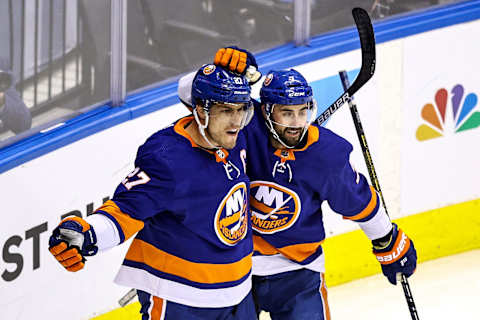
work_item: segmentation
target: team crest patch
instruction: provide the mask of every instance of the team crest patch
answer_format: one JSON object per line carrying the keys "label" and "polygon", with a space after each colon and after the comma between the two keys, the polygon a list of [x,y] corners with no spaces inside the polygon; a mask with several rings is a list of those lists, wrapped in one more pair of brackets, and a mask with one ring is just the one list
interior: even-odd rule
{"label": "team crest patch", "polygon": [[247,195],[247,187],[245,183],[241,182],[232,187],[228,193],[223,199],[218,208],[215,216],[214,227],[217,237],[225,244],[231,246],[235,245],[246,236],[248,229]]}
{"label": "team crest patch", "polygon": [[250,205],[252,212],[252,226],[255,231],[265,234],[272,234],[289,228],[297,221],[301,208],[301,204],[300,199],[295,192],[287,188],[272,182],[260,181],[253,181],[250,186]]}
{"label": "team crest patch", "polygon": [[209,75],[213,73],[215,71],[216,67],[215,65],[208,65],[204,67],[203,72],[205,75]]}
{"label": "team crest patch", "polygon": [[264,85],[267,86],[270,84],[273,78],[273,74],[271,73],[267,75],[264,81]]}

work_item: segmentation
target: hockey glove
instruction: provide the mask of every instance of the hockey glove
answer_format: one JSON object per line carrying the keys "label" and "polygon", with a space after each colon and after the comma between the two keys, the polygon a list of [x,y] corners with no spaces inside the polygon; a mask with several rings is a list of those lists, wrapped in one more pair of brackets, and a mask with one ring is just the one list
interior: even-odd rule
{"label": "hockey glove", "polygon": [[92,256],[96,254],[98,250],[96,243],[97,241],[95,233],[91,225],[81,218],[77,217],[68,217],[61,221],[58,227],[55,228],[49,240],[49,250],[54,256],[68,271],[75,272],[81,270],[84,266],[86,260],[84,256]]}
{"label": "hockey glove", "polygon": [[386,236],[380,239],[374,240],[372,241],[373,245],[373,252],[379,262],[380,262],[383,274],[387,277],[390,283],[396,285],[396,274],[399,273],[403,274],[407,277],[413,274],[416,268],[417,260],[417,255],[413,243],[403,231],[394,223],[392,223],[392,231]]}
{"label": "hockey glove", "polygon": [[245,76],[249,82],[250,86],[254,84],[261,78],[262,74],[258,70],[258,66],[255,57],[249,51],[233,46],[232,47],[222,48],[218,50],[214,58],[214,64],[229,68],[232,71],[236,72]]}

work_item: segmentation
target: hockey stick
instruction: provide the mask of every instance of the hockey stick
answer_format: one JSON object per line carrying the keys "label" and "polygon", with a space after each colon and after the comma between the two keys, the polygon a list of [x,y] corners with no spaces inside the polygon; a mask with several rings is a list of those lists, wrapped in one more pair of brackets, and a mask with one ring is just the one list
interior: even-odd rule
{"label": "hockey stick", "polygon": [[372,24],[367,12],[363,9],[359,8],[353,8],[352,14],[356,24],[360,40],[362,59],[361,69],[357,77],[351,86],[332,104],[314,121],[319,125],[323,123],[341,106],[373,76],[375,69],[376,58],[375,49],[375,39]]}
{"label": "hockey stick", "polygon": [[[375,39],[372,24],[367,12],[361,8],[353,8],[352,14],[356,24],[358,33],[359,33],[362,56],[362,62],[360,71],[357,77],[351,86],[331,105],[314,121],[319,125],[320,125],[324,122],[341,106],[350,99],[351,96],[356,92],[373,76],[375,69]],[[135,289],[132,289],[119,300],[119,303],[122,307],[126,305],[134,298],[136,293]],[[275,212],[275,211],[270,213],[265,219]]]}
{"label": "hockey stick", "polygon": [[133,288],[129,290],[118,302],[121,307],[124,307],[137,296],[137,290]]}
{"label": "hockey stick", "polygon": [[[372,184],[379,195],[386,213],[388,214],[387,208],[385,202],[380,186],[376,172],[370,152],[356,105],[353,100],[353,97],[349,97],[348,103],[362,151]],[[401,282],[405,297],[411,316],[412,320],[419,320],[418,314],[416,308],[406,275],[398,273],[396,278]],[[339,73],[344,89],[349,88],[349,80],[346,71],[340,71]]]}

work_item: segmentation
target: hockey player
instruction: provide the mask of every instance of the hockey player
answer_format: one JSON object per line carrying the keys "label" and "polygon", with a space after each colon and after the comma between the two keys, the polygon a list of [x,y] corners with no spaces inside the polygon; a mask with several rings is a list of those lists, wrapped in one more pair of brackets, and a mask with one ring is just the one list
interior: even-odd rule
{"label": "hockey player", "polygon": [[[409,277],[416,269],[416,253],[413,243],[397,225],[391,222],[380,202],[379,196],[363,175],[355,171],[350,164],[349,156],[353,148],[349,142],[327,129],[312,123],[316,116],[316,105],[311,88],[301,74],[293,70],[270,71],[265,78],[260,93],[261,103],[256,102],[255,115],[245,130],[248,148],[247,173],[251,180],[250,197],[254,245],[253,270],[253,292],[258,308],[269,312],[272,319],[330,319],[324,273],[324,257],[321,245],[325,238],[321,207],[322,201],[327,201],[331,208],[346,219],[356,222],[372,242],[373,251],[381,265],[383,273],[392,284],[396,284],[396,273],[402,273]],[[251,54],[237,48],[222,48],[216,54],[215,63],[243,73],[252,66],[256,67],[255,59]],[[243,54],[246,66],[230,57]],[[256,74],[251,69],[248,74]]]}
{"label": "hockey player", "polygon": [[112,198],[84,220],[77,217],[64,219],[54,231],[49,241],[50,251],[67,270],[75,272],[84,268],[86,257],[120,244],[137,233],[129,248],[115,281],[119,284],[137,289],[143,319],[256,319],[255,309],[251,293],[251,266],[253,248],[248,205],[249,180],[245,173],[246,143],[241,131],[253,111],[250,99],[250,88],[244,77],[214,65],[205,65],[194,76],[191,95],[194,102],[193,115],[178,120],[175,124],[155,133],[138,150],[134,170],[118,186]]}

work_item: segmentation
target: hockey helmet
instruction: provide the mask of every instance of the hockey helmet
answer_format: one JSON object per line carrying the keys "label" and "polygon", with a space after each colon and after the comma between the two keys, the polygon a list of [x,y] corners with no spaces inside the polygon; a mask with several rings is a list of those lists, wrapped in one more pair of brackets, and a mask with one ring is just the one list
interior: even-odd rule
{"label": "hockey helmet", "polygon": [[193,80],[191,95],[193,105],[201,105],[208,110],[211,106],[213,102],[228,103],[245,103],[249,104],[251,101],[250,95],[251,91],[250,87],[246,78],[221,67],[210,64],[211,65],[206,65],[199,69]]}
{"label": "hockey helmet", "polygon": [[280,104],[285,105],[297,105],[313,102],[313,92],[311,87],[303,76],[297,71],[293,69],[288,70],[271,71],[267,74],[260,92],[261,102],[266,105]]}
{"label": "hockey helmet", "polygon": [[273,112],[275,105],[300,105],[305,104],[308,106],[309,114],[301,136],[299,142],[302,140],[308,128],[316,116],[317,108],[315,100],[313,96],[313,90],[304,77],[297,70],[292,69],[288,70],[273,70],[268,73],[263,83],[260,93],[260,98],[262,103],[265,107],[266,119],[267,126],[275,139],[279,141],[284,147],[293,148],[296,146],[287,145],[281,138],[274,128],[273,124],[285,126],[272,120],[271,115]]}

